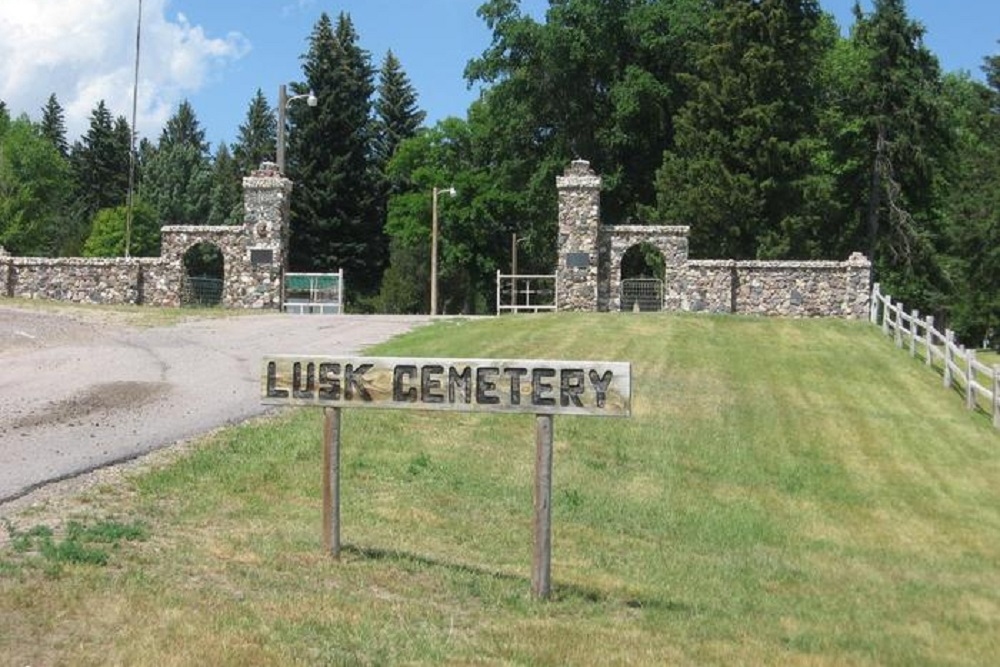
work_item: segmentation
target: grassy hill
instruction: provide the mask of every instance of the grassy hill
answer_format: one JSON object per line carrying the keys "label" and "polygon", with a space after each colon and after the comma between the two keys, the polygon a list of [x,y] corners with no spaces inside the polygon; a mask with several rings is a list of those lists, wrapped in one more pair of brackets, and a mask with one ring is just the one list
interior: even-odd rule
{"label": "grassy hill", "polygon": [[[553,599],[540,603],[529,598],[534,440],[533,417],[344,410],[342,484],[344,559],[334,563],[320,551],[321,410],[300,409],[212,436],[189,455],[167,466],[90,494],[75,522],[77,537],[23,521],[14,527],[15,545],[0,557],[0,663],[9,664],[593,664],[993,664],[1000,653],[1000,438],[984,415],[966,413],[962,400],[941,388],[939,379],[863,322],[628,314],[531,316],[438,323],[371,351],[384,355],[629,360],[633,368],[633,416],[628,420],[556,417],[553,508]],[[73,553],[106,553],[106,564]]]}

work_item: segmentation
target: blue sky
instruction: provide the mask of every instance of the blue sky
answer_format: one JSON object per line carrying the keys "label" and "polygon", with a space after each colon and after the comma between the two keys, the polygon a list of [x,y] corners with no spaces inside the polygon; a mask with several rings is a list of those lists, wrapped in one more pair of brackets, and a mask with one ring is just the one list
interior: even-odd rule
{"label": "blue sky", "polygon": [[[279,84],[302,79],[301,58],[316,20],[324,10],[334,18],[342,11],[351,14],[362,45],[370,54],[377,68],[389,48],[394,51],[418,93],[420,106],[427,111],[429,124],[451,115],[462,116],[478,91],[468,89],[462,74],[468,60],[479,55],[489,44],[490,34],[476,12],[479,0],[162,0],[143,0],[143,43],[140,71],[139,133],[154,138],[181,99],[189,99],[212,144],[234,141],[250,100],[259,87],[274,104]],[[86,118],[98,99],[105,99],[114,114],[130,117],[137,0],[0,0],[0,97],[16,115],[25,112],[34,119],[50,93],[55,92],[67,111],[67,122],[72,138],[86,128]],[[945,71],[966,70],[978,78],[983,56],[1000,53],[1000,0],[908,0],[909,15],[926,26],[926,43],[938,56]],[[851,25],[853,0],[821,0],[821,7],[833,13],[844,30]],[[547,0],[522,0],[522,11],[542,19]],[[870,9],[870,0],[862,0],[862,8]]]}

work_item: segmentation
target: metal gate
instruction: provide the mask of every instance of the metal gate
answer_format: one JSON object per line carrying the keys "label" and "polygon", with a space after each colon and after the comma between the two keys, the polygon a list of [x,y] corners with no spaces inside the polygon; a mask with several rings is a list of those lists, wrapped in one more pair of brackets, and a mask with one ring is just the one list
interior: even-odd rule
{"label": "metal gate", "polygon": [[223,279],[206,276],[194,276],[182,275],[180,300],[182,306],[190,306],[207,307],[219,305],[222,301]]}
{"label": "metal gate", "polygon": [[663,281],[655,278],[628,278],[621,281],[620,306],[621,311],[660,311],[663,307]]}
{"label": "metal gate", "polygon": [[344,293],[343,268],[336,273],[286,273],[284,277],[284,295],[283,302],[285,312],[303,314],[338,314],[343,312],[343,297]]}

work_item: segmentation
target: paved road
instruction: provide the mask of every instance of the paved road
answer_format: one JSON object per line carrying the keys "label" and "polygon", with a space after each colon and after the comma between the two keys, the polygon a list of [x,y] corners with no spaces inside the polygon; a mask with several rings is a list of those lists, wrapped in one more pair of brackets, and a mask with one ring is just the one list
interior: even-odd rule
{"label": "paved road", "polygon": [[430,321],[428,317],[323,315],[305,316],[270,314],[194,320],[166,327],[137,328],[123,324],[120,317],[103,317],[62,310],[52,311],[19,309],[0,306],[0,505],[43,485],[136,456],[226,424],[237,423],[267,410],[259,404],[259,366],[262,355],[282,353],[349,354]]}

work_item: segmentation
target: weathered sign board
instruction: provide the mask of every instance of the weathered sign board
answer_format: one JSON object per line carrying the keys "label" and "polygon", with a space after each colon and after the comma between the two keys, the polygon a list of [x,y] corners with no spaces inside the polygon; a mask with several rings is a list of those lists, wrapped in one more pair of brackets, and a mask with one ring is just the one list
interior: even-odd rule
{"label": "weathered sign board", "polygon": [[276,405],[361,407],[609,416],[628,416],[630,404],[630,364],[617,362],[421,359],[384,357],[336,358],[282,355],[265,358],[262,376],[262,403]]}
{"label": "weathered sign board", "polygon": [[283,354],[264,357],[261,372],[261,402],[270,405],[313,406],[326,408],[324,463],[324,546],[337,558],[340,552],[339,505],[340,409],[346,407],[524,413],[536,414],[535,534],[531,592],[537,597],[546,598],[550,591],[552,440],[554,415],[629,417],[631,410],[631,368],[629,363],[597,361],[457,359],[378,357],[337,357]]}

